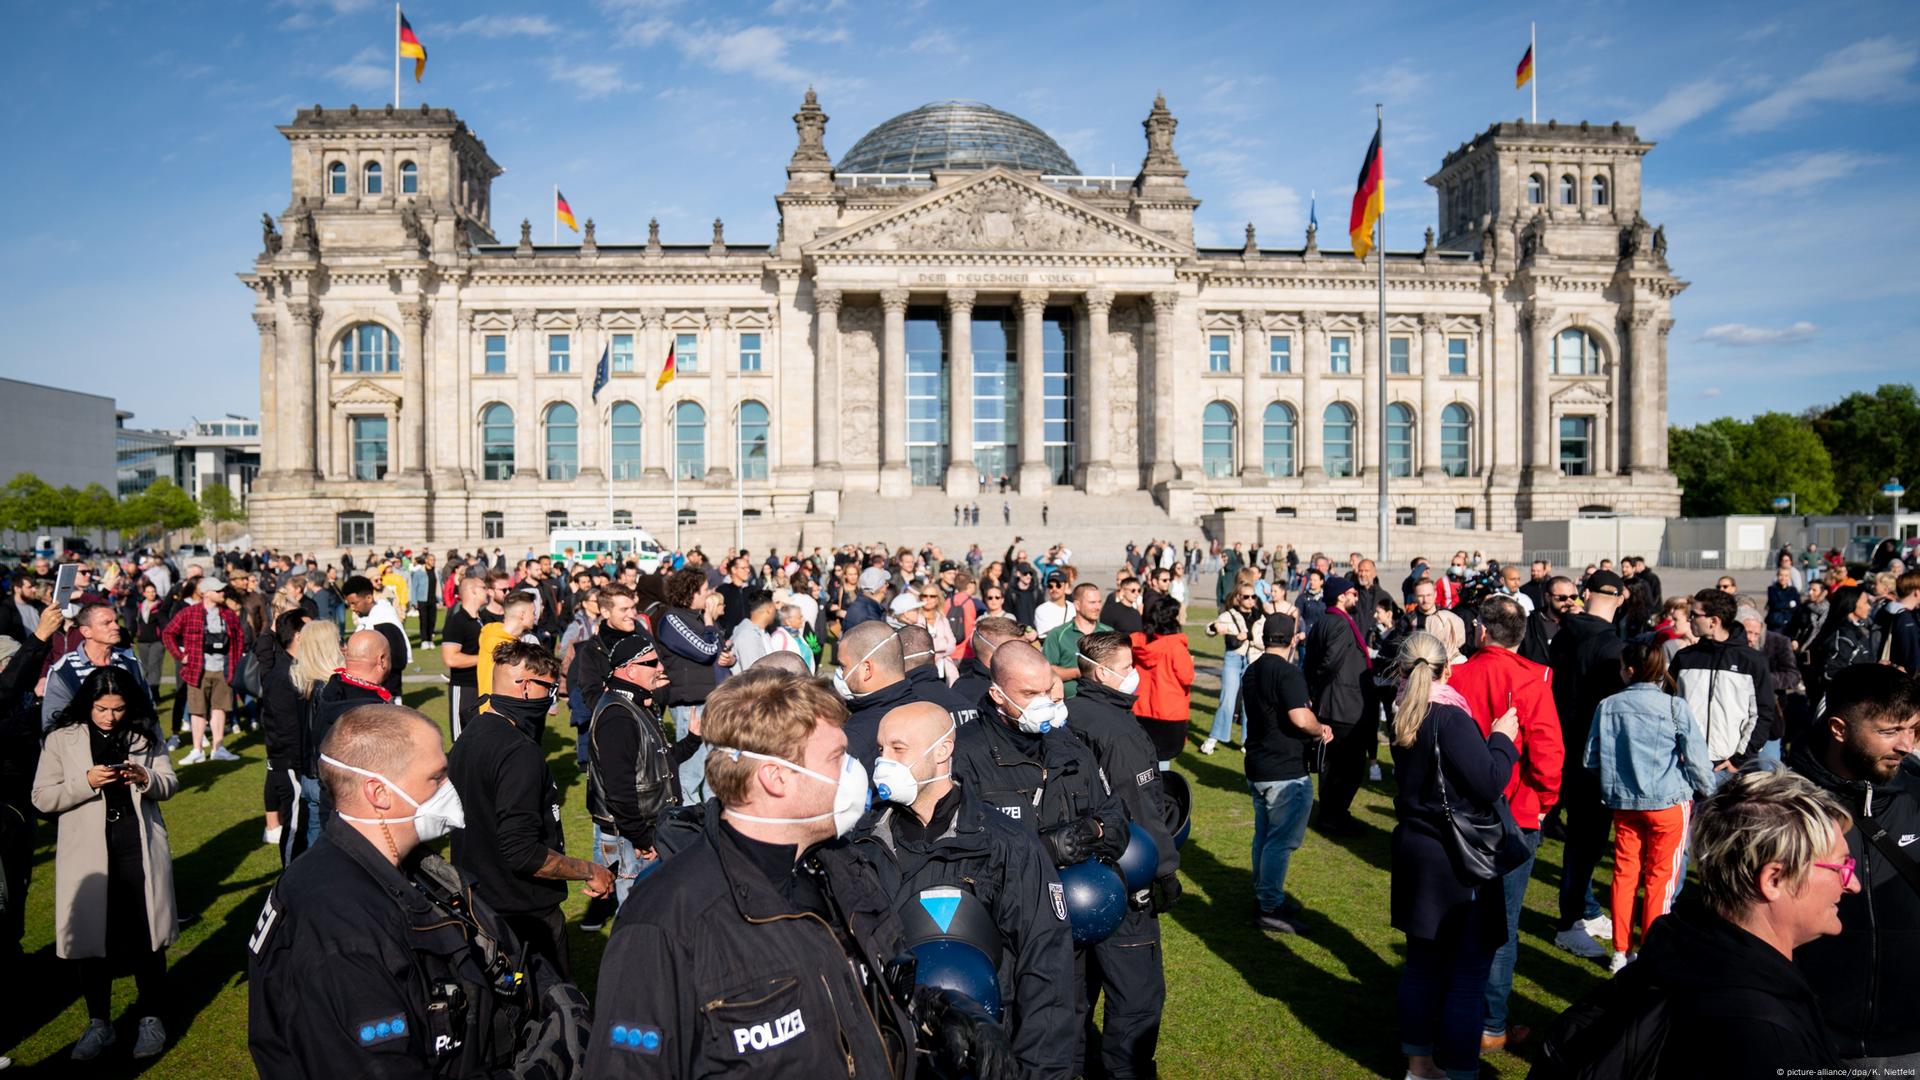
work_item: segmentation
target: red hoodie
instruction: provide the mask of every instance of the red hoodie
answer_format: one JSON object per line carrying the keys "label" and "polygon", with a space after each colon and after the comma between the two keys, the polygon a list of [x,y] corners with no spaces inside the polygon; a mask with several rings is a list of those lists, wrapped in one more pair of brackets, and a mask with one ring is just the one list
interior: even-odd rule
{"label": "red hoodie", "polygon": [[1448,684],[1466,699],[1471,714],[1484,735],[1490,735],[1493,722],[1512,706],[1517,714],[1521,731],[1515,740],[1520,756],[1505,792],[1515,819],[1522,829],[1537,829],[1559,799],[1565,750],[1552,691],[1552,670],[1523,658],[1513,651],[1490,644],[1465,663],[1453,668]]}

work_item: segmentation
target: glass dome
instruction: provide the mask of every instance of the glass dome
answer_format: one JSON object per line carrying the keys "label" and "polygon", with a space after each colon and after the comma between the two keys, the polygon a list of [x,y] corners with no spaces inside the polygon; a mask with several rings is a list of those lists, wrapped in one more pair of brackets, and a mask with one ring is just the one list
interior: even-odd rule
{"label": "glass dome", "polygon": [[998,165],[1017,170],[1055,175],[1080,175],[1080,169],[1061,147],[1042,131],[1021,118],[977,102],[949,101],[927,104],[882,123],[860,138],[835,167],[838,173],[923,173],[936,169],[985,169]]}

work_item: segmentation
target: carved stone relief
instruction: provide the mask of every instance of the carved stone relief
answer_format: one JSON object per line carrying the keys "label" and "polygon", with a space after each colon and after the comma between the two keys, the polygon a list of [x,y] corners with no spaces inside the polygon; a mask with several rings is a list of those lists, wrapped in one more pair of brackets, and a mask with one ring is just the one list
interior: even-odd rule
{"label": "carved stone relief", "polygon": [[1138,383],[1141,319],[1139,305],[1116,303],[1109,319],[1109,353],[1112,394],[1106,422],[1110,424],[1113,465],[1132,465],[1138,462],[1139,434]]}
{"label": "carved stone relief", "polygon": [[1112,252],[1139,250],[1137,245],[1088,222],[1076,219],[1039,195],[1006,182],[987,182],[958,193],[953,199],[929,206],[909,221],[852,246],[886,250],[960,251],[977,250]]}
{"label": "carved stone relief", "polygon": [[850,465],[878,464],[880,456],[879,376],[882,314],[876,305],[848,303],[842,310],[840,317],[840,354],[842,461]]}

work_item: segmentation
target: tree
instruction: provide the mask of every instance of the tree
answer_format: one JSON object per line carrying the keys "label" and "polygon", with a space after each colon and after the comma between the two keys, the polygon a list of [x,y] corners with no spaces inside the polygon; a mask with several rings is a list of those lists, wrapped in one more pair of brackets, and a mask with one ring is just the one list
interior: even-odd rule
{"label": "tree", "polygon": [[1871,512],[1887,508],[1879,488],[1895,476],[1910,486],[1920,477],[1920,392],[1910,385],[1886,384],[1871,393],[1856,391],[1833,405],[1810,413],[1811,425],[1830,455],[1839,507],[1849,512]]}
{"label": "tree", "polygon": [[0,492],[0,519],[8,529],[26,532],[45,525],[66,524],[68,516],[60,493],[32,473],[23,472],[15,475]]}
{"label": "tree", "polygon": [[69,502],[73,526],[82,529],[112,529],[117,527],[120,517],[120,506],[115,496],[99,483],[91,483]]}
{"label": "tree", "polygon": [[1827,449],[1806,420],[1781,413],[1766,413],[1743,425],[1729,472],[1730,513],[1770,514],[1773,497],[1792,493],[1801,514],[1827,514],[1839,504],[1833,481],[1833,465]]}
{"label": "tree", "polygon": [[126,532],[164,534],[168,530],[184,528],[199,523],[201,516],[200,508],[186,492],[166,478],[158,478],[150,485],[146,491],[122,503],[121,528]]}
{"label": "tree", "polygon": [[214,539],[217,544],[221,539],[221,526],[227,523],[244,520],[245,512],[233,497],[229,488],[223,484],[210,484],[203,493],[200,502],[201,519],[214,525]]}
{"label": "tree", "polygon": [[1694,427],[1671,427],[1669,438],[1669,466],[1679,483],[1682,492],[1681,513],[1687,516],[1720,516],[1731,512],[1733,479],[1731,469],[1742,434],[1740,421],[1729,418],[1720,418]]}

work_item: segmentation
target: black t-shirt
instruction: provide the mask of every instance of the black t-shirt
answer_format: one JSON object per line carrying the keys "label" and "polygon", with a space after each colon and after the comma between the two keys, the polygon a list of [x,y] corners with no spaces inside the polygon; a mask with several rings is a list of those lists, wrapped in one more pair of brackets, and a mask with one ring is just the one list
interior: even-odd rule
{"label": "black t-shirt", "polygon": [[[462,655],[478,657],[482,620],[468,615],[464,608],[456,606],[448,614],[445,620],[442,635],[443,644],[457,644]],[[453,668],[448,673],[450,684],[455,687],[477,689],[477,667]]]}
{"label": "black t-shirt", "polygon": [[451,862],[476,878],[476,890],[496,911],[507,914],[543,913],[558,907],[567,897],[567,882],[534,877],[550,850],[564,852],[559,791],[537,742],[500,714],[485,713],[465,728],[449,755],[448,776],[460,794],[466,825],[452,832]]}
{"label": "black t-shirt", "polygon": [[1100,616],[1099,621],[1111,627],[1114,631],[1129,635],[1133,633],[1143,632],[1142,614],[1115,598],[1111,597],[1104,603]]}
{"label": "black t-shirt", "polygon": [[1242,694],[1246,712],[1246,773],[1251,782],[1293,780],[1307,775],[1306,752],[1317,738],[1304,735],[1286,718],[1292,709],[1312,707],[1307,682],[1299,667],[1277,656],[1264,653],[1257,657],[1243,677]]}

